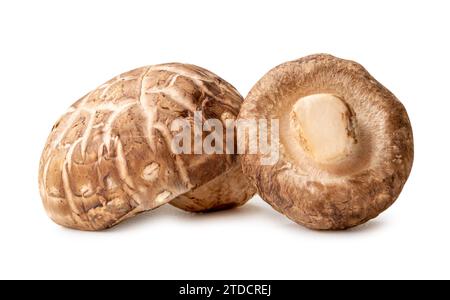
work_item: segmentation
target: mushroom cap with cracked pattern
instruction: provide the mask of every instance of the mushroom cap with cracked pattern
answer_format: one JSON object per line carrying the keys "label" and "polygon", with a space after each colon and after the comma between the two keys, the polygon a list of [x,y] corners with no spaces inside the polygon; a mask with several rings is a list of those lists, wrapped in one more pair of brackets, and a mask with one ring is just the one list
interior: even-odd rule
{"label": "mushroom cap with cracked pattern", "polygon": [[[57,223],[67,227],[84,230],[98,230],[108,228],[141,212],[153,209],[212,181],[240,163],[235,155],[205,154],[174,154],[170,145],[173,135],[170,124],[179,117],[192,123],[194,111],[201,111],[204,119],[215,119],[236,118],[243,99],[232,86],[216,75],[202,68],[192,65],[173,63],[139,68],[120,75],[105,83],[76,102],[60,119],[54,126],[48,139],[40,161],[39,178],[40,193],[47,213]],[[235,207],[244,203],[250,198],[246,196],[225,200]],[[216,202],[205,199],[205,210],[224,205],[220,198]],[[237,176],[245,178],[239,171]]]}

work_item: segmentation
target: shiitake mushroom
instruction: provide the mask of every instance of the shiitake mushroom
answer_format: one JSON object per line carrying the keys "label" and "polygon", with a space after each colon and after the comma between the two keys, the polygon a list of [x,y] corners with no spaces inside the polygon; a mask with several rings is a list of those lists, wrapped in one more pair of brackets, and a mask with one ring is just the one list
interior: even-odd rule
{"label": "shiitake mushroom", "polygon": [[84,230],[99,230],[111,227],[141,212],[150,210],[172,201],[174,205],[186,210],[200,212],[229,208],[244,204],[253,194],[253,188],[242,173],[239,158],[236,154],[177,154],[172,151],[171,142],[174,134],[171,130],[173,121],[180,118],[192,124],[195,112],[199,111],[204,119],[213,118],[222,121],[236,118],[243,100],[239,93],[227,82],[205,69],[191,65],[172,63],[139,68],[120,75],[97,88],[75,103],[61,118],[52,129],[41,158],[39,172],[39,186],[45,209],[52,220],[63,226]]}
{"label": "shiitake mushroom", "polygon": [[261,164],[261,154],[245,154],[242,158],[244,172],[256,186],[260,196],[277,210],[294,221],[313,229],[330,230],[344,229],[361,224],[377,216],[391,205],[398,197],[411,171],[413,160],[413,134],[406,110],[400,102],[391,92],[378,82],[358,63],[323,54],[306,57],[279,65],[264,75],[252,89],[246,98],[240,112],[239,119],[278,119],[280,126],[280,159],[273,165]]}

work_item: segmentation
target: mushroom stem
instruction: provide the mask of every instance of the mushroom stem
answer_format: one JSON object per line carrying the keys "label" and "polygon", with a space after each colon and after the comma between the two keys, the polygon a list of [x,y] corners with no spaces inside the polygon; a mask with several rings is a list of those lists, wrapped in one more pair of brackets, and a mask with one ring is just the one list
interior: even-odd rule
{"label": "mushroom stem", "polygon": [[322,94],[315,94],[300,98],[294,105],[290,116],[291,120],[291,124],[298,133],[299,141],[306,153],[316,162],[322,164],[330,164],[339,162],[351,155],[357,142],[355,130],[355,116],[347,104],[340,98],[334,95],[321,93]]}

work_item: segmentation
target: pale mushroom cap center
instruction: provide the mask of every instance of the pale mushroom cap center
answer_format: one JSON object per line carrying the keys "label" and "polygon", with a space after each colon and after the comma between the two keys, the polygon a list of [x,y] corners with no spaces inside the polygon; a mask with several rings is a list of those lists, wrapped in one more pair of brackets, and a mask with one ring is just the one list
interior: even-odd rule
{"label": "pale mushroom cap center", "polygon": [[355,124],[355,116],[345,102],[337,96],[330,94],[320,93],[322,94],[315,94],[300,98],[294,105],[291,114],[291,123],[298,133],[303,148],[308,155],[314,160],[319,163],[336,163],[350,156],[354,149],[356,143]]}

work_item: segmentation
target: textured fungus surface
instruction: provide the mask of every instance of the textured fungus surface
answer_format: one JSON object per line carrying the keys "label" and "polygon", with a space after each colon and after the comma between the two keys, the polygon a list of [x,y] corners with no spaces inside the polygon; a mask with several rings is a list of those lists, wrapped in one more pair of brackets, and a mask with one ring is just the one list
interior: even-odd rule
{"label": "textured fungus surface", "polygon": [[[54,126],[41,157],[39,173],[39,187],[46,211],[56,223],[68,227],[85,230],[98,230],[110,227],[141,212],[153,209],[175,199],[175,206],[194,211],[205,211],[241,205],[253,195],[252,189],[240,171],[238,158],[233,155],[175,155],[171,150],[171,142],[173,135],[170,124],[174,119],[182,118],[192,123],[194,111],[201,110],[203,119],[215,118],[223,121],[238,116],[242,98],[233,87],[209,71],[192,65],[174,64],[164,64],[140,68],[123,74],[107,82],[77,101]],[[202,189],[220,190],[226,198],[216,197],[212,199]],[[176,199],[187,192],[192,192],[193,202],[186,198]],[[233,172],[233,181],[221,179],[221,175],[227,174]],[[239,185],[232,184],[237,180]]]}
{"label": "textured fungus surface", "polygon": [[277,210],[296,222],[314,229],[343,229],[355,226],[375,217],[391,205],[399,195],[409,175],[413,160],[413,138],[411,126],[405,109],[395,96],[379,83],[359,64],[327,55],[313,55],[294,61],[285,63],[268,72],[253,88],[243,103],[239,117],[245,119],[280,119],[280,159],[276,164],[269,166],[261,165],[259,155],[246,154],[242,159],[244,172],[254,182],[260,195]]}

